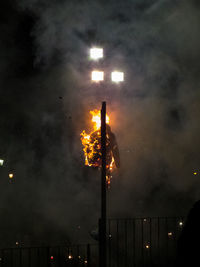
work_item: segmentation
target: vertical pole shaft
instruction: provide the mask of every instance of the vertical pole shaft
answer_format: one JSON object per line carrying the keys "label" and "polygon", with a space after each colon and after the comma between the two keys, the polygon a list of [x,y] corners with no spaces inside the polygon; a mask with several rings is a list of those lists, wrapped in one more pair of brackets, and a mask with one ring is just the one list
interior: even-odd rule
{"label": "vertical pole shaft", "polygon": [[100,267],[106,267],[107,265],[107,254],[106,235],[106,102],[102,102],[101,117],[101,147],[102,159],[101,188],[101,211],[100,230]]}
{"label": "vertical pole shaft", "polygon": [[90,244],[87,244],[87,267],[91,267],[91,253]]}

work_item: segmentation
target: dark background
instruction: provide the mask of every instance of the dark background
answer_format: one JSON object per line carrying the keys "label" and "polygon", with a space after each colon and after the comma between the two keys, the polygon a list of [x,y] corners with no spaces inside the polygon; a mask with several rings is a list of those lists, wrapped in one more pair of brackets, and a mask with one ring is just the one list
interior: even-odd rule
{"label": "dark background", "polygon": [[[108,105],[108,113],[111,118],[111,127],[116,136],[119,146],[121,158],[121,167],[113,176],[111,189],[108,194],[109,217],[162,216],[185,215],[191,206],[199,197],[199,148],[200,80],[199,76],[200,58],[200,39],[199,35],[200,17],[200,7],[198,1],[154,0],[99,1],[31,0],[10,1],[1,1],[0,9],[0,157],[6,161],[0,169],[0,234],[1,246],[13,246],[17,240],[25,244],[42,243],[80,242],[90,240],[89,231],[96,228],[99,215],[100,200],[100,172],[85,167],[79,135],[84,128],[87,132],[91,128],[89,110],[100,107],[103,93]],[[90,82],[90,72],[95,65],[88,60],[88,51],[91,45],[103,45],[106,59],[98,63],[108,75],[114,69],[125,71],[125,82],[121,85],[112,85],[108,79],[103,85],[95,85]],[[11,182],[8,177],[9,172],[14,172],[14,178]],[[192,174],[197,171],[197,175]]]}

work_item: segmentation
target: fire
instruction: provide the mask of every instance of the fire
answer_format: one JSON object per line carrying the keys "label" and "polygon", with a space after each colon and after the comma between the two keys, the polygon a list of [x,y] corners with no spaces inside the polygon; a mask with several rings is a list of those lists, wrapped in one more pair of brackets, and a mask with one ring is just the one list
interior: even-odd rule
{"label": "fire", "polygon": [[[101,167],[101,115],[100,110],[96,110],[89,111],[92,116],[91,122],[92,120],[93,127],[92,131],[88,134],[84,130],[81,134],[81,140],[82,142],[85,159],[85,165],[87,166],[99,168]],[[114,134],[112,133],[109,125],[110,119],[108,115],[106,113],[106,124],[107,128],[106,137],[106,159],[107,177],[106,175],[107,183],[108,188],[110,185],[111,173],[115,167],[119,167],[119,154],[117,145]]]}
{"label": "fire", "polygon": [[[92,116],[92,121],[94,124],[94,131],[96,131],[100,130],[101,124],[101,114],[100,110],[96,110],[96,109],[92,111],[90,111],[90,113]],[[110,119],[108,115],[106,113],[106,123],[109,124]]]}

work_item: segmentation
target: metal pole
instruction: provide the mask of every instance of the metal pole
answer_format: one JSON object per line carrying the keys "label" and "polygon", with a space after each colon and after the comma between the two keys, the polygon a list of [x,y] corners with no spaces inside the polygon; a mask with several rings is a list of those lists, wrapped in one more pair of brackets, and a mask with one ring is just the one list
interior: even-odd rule
{"label": "metal pole", "polygon": [[101,217],[99,225],[100,235],[100,244],[99,242],[100,248],[100,257],[99,259],[100,267],[106,267],[107,265],[107,255],[106,236],[106,102],[102,102],[101,117],[101,147],[102,159],[101,188]]}

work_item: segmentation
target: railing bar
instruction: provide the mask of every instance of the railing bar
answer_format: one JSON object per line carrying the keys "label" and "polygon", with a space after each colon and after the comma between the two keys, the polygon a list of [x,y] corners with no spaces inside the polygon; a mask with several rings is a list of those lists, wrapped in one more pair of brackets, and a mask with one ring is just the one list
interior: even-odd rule
{"label": "railing bar", "polygon": [[141,252],[142,262],[142,266],[144,266],[144,236],[143,221],[145,219],[141,219],[141,238],[142,242],[141,247]]}
{"label": "railing bar", "polygon": [[111,222],[109,219],[108,228],[108,234],[109,232],[108,241],[108,253],[109,267],[111,267],[111,237],[112,239],[111,232]]}
{"label": "railing bar", "polygon": [[135,247],[136,249],[135,244],[135,220],[133,220],[133,266],[135,267],[136,262],[135,257],[136,253],[135,252]]}
{"label": "railing bar", "polygon": [[119,220],[117,220],[117,267],[119,267]]}
{"label": "railing bar", "polygon": [[150,248],[149,246],[150,254],[150,264],[152,264],[152,244],[153,246],[152,241],[152,220],[150,217],[149,222],[149,232],[150,236],[149,234],[149,239],[150,245],[149,243]]}
{"label": "railing bar", "polygon": [[127,256],[128,254],[127,251],[128,253],[127,248],[128,250],[127,245],[127,221],[125,221],[125,226],[124,224],[125,228],[125,266],[127,267]]}

